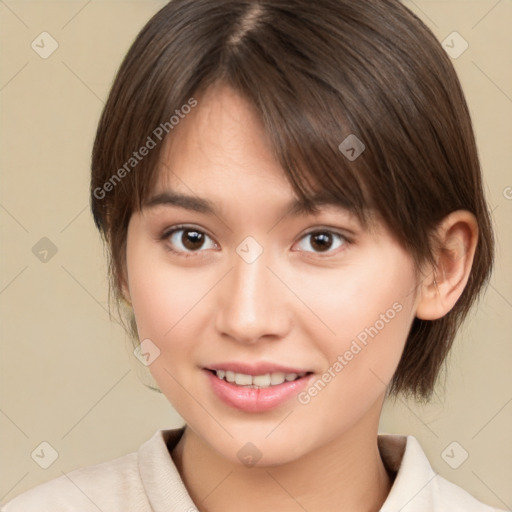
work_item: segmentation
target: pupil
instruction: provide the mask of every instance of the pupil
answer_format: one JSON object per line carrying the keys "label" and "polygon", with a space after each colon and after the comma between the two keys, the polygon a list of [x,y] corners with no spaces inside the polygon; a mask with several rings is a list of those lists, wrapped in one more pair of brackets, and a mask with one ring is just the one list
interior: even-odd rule
{"label": "pupil", "polygon": [[198,249],[202,246],[203,242],[203,234],[195,231],[185,230],[182,237],[182,242],[185,247],[190,250]]}
{"label": "pupil", "polygon": [[322,251],[329,249],[332,244],[332,237],[330,234],[326,233],[320,233],[313,236],[313,242],[312,244],[314,248],[319,250]]}

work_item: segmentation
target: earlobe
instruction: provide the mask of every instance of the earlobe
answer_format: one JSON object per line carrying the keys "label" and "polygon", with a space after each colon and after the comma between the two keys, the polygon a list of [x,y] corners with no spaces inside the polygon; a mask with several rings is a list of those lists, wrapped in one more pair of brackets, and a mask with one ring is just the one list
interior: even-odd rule
{"label": "earlobe", "polygon": [[438,245],[434,252],[436,263],[435,268],[430,267],[420,283],[419,298],[415,316],[424,320],[434,320],[443,317],[452,309],[463,292],[469,278],[476,248],[478,239],[478,224],[473,214],[464,210],[458,210],[445,217],[436,230]]}

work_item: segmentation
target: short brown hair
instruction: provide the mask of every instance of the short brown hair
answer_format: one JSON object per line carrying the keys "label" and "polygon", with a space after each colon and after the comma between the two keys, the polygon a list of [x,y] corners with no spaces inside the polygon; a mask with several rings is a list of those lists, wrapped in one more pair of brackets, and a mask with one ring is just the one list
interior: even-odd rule
{"label": "short brown hair", "polygon": [[[122,295],[120,284],[124,272],[127,228],[132,212],[141,208],[154,184],[162,144],[128,168],[126,164],[159,126],[172,136],[170,117],[200,92],[217,83],[228,84],[257,108],[277,158],[298,196],[307,201],[318,186],[366,222],[370,210],[377,212],[400,243],[412,254],[418,265],[427,260],[433,264],[432,231],[447,214],[462,208],[475,214],[479,229],[479,238],[469,280],[461,297],[450,312],[436,321],[414,320],[402,356],[388,391],[410,393],[419,398],[428,398],[459,326],[488,279],[492,268],[494,243],[489,213],[484,197],[479,163],[469,111],[452,63],[431,31],[410,10],[393,0],[171,0],[143,27],[127,54],[117,74],[98,126],[92,157],[91,203],[95,223],[103,236],[109,252],[111,291],[118,305]],[[352,133],[366,146],[364,152],[352,162],[338,147]],[[132,313],[131,332],[135,342],[137,335]]]}

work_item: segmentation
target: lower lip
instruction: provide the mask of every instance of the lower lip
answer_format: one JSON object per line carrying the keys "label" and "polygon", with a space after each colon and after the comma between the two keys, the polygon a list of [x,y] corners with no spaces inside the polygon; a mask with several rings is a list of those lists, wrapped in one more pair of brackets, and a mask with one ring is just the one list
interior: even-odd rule
{"label": "lower lip", "polygon": [[296,395],[306,387],[313,374],[309,374],[294,381],[288,382],[286,381],[281,384],[264,388],[252,388],[235,385],[217,377],[212,371],[205,370],[209,379],[210,383],[215,394],[225,403],[237,409],[247,412],[262,412],[270,410],[281,405],[292,397]]}

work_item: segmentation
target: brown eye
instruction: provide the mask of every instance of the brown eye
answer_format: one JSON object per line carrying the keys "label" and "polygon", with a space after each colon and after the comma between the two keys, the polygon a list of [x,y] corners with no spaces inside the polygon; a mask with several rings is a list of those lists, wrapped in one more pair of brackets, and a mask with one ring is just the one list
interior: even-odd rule
{"label": "brown eye", "polygon": [[189,250],[195,250],[200,249],[204,242],[204,234],[194,230],[183,230],[182,229],[183,233],[180,240],[184,247]]}
{"label": "brown eye", "polygon": [[327,233],[317,233],[312,236],[311,241],[311,246],[315,249],[319,251],[325,251],[330,249],[332,245],[333,241],[331,234]]}
{"label": "brown eye", "polygon": [[201,249],[217,248],[216,243],[205,233],[197,229],[190,227],[180,227],[168,231],[163,235],[163,239],[170,245],[170,250],[176,253],[183,253],[184,256],[194,252],[205,252]]}
{"label": "brown eye", "polygon": [[299,243],[299,250],[306,252],[321,253],[325,253],[332,252],[336,249],[345,245],[348,245],[349,241],[341,234],[329,231],[317,231],[306,234]]}

